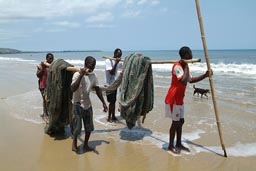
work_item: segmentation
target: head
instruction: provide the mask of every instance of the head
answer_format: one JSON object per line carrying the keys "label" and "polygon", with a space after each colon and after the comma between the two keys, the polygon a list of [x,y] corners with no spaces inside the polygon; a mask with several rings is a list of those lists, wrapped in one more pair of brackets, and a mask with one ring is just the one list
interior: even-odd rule
{"label": "head", "polygon": [[91,56],[87,56],[84,61],[84,65],[85,67],[90,69],[92,72],[94,70],[96,63],[96,59],[95,58]]}
{"label": "head", "polygon": [[121,58],[122,54],[122,50],[118,48],[116,50],[115,48],[114,54],[114,58],[118,58],[116,57]]}
{"label": "head", "polygon": [[51,53],[47,53],[46,55],[46,59],[47,63],[51,64],[52,63],[54,59],[54,55]]}
{"label": "head", "polygon": [[193,57],[192,52],[190,48],[186,46],[184,46],[180,48],[179,53],[179,54],[181,58],[182,59],[186,60],[194,58]]}

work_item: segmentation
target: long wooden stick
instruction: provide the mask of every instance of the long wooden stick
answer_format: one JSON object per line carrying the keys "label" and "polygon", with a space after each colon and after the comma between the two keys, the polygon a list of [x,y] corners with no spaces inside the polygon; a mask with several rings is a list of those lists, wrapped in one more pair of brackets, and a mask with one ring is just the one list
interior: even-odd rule
{"label": "long wooden stick", "polygon": [[[164,60],[154,61],[155,60],[151,61],[151,64],[169,64],[167,63],[171,64],[175,63],[179,60]],[[184,60],[188,63],[192,63],[201,62],[201,59],[193,59],[189,60]],[[113,60],[115,60],[117,59],[112,57],[106,56],[102,56],[102,58]],[[121,61],[124,61],[124,59],[121,59]]]}
{"label": "long wooden stick", "polygon": [[218,129],[220,140],[222,148],[224,151],[224,156],[227,157],[227,155],[223,139],[222,134],[220,122],[218,111],[216,100],[213,81],[211,72],[212,72],[211,68],[210,63],[206,41],[204,33],[204,29],[203,24],[201,13],[200,7],[199,0],[194,0],[196,1],[196,5],[198,17],[200,28],[202,41],[204,49],[205,58],[207,65],[208,71],[210,72],[209,75],[209,80],[211,89],[212,99],[214,107],[215,114],[216,118],[216,121]]}
{"label": "long wooden stick", "polygon": [[[78,67],[68,67],[67,66],[66,71],[75,72],[80,72],[81,69]],[[92,73],[93,72],[89,69],[86,69],[85,75],[88,75]],[[50,64],[45,61],[43,62],[44,64],[45,65],[49,67],[51,64]]]}

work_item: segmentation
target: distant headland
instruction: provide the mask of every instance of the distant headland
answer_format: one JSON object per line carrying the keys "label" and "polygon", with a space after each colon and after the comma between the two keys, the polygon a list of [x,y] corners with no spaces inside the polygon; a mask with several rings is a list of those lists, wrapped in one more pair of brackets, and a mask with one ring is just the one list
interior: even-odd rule
{"label": "distant headland", "polygon": [[0,48],[0,54],[9,54],[18,53],[22,53],[22,51],[14,49],[6,48]]}
{"label": "distant headland", "polygon": [[25,53],[47,53],[49,52],[54,53],[58,53],[73,52],[103,52],[100,50],[71,50],[55,51],[23,51],[15,49],[7,48],[0,48],[0,54],[10,54]]}

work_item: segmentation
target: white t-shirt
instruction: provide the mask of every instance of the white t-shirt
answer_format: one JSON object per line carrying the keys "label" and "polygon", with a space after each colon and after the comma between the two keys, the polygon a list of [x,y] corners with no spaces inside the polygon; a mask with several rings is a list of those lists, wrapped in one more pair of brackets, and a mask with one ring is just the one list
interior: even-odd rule
{"label": "white t-shirt", "polygon": [[115,73],[116,74],[112,75],[110,73],[110,69],[111,71],[115,63],[115,61],[108,59],[106,59],[105,62],[105,85],[110,85],[114,82],[118,75],[117,72],[118,74],[118,68],[119,70],[122,66],[122,62],[119,62],[116,68]]}
{"label": "white t-shirt", "polygon": [[[83,76],[83,78],[81,80],[80,84],[78,88],[74,93],[73,91],[73,96],[72,103],[74,104],[78,102],[81,104],[81,108],[82,106],[85,110],[91,107],[92,106],[91,101],[89,96],[90,92],[93,88],[95,86],[99,86],[98,80],[96,75],[97,74],[93,73],[87,76]],[[72,79],[72,84],[77,80],[80,74],[79,72],[75,72]]]}

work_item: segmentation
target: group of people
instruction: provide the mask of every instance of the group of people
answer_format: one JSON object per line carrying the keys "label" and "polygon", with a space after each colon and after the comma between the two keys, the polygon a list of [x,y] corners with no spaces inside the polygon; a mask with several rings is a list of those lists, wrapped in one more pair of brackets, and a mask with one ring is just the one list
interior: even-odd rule
{"label": "group of people", "polygon": [[[107,121],[112,122],[118,121],[115,115],[117,96],[117,90],[106,95],[109,105],[107,106],[101,90],[99,86],[98,78],[93,71],[96,65],[96,59],[91,56],[87,56],[84,60],[84,67],[79,70],[81,71],[73,73],[72,82],[70,86],[73,96],[72,100],[73,108],[73,113],[71,130],[73,135],[72,150],[76,153],[78,149],[77,144],[77,138],[81,131],[83,121],[85,134],[83,148],[86,152],[94,150],[88,144],[91,133],[94,129],[93,118],[93,112],[92,103],[90,99],[90,91],[94,89],[103,106],[103,111],[108,112]],[[188,82],[193,83],[200,81],[209,76],[210,72],[206,71],[204,74],[197,77],[192,77],[189,71],[188,64],[184,61],[193,58],[192,52],[189,47],[183,46],[185,47],[180,48],[179,53],[181,59],[173,65],[171,75],[172,73],[172,81],[165,99],[165,105],[166,117],[169,117],[173,120],[169,132],[169,143],[168,150],[175,154],[179,154],[181,150],[189,151],[190,150],[181,143],[182,129],[184,122],[184,104],[183,100],[185,95],[186,86]],[[122,50],[118,48],[114,52],[114,56],[115,60],[106,59],[105,64],[105,82],[106,86],[111,85],[115,80],[118,74],[118,69],[122,67],[121,56],[122,58]],[[42,62],[37,67],[37,76],[39,79],[39,89],[43,98],[43,112],[42,117],[47,117],[48,115],[45,95],[45,91],[48,68],[49,67]],[[49,53],[46,56],[46,62],[50,64],[53,62],[54,58],[53,54]],[[174,144],[175,133],[177,137]]]}

